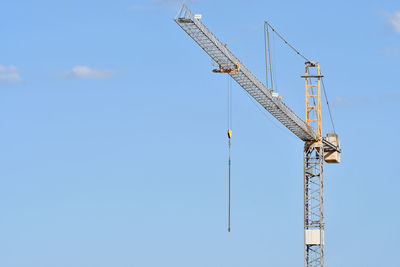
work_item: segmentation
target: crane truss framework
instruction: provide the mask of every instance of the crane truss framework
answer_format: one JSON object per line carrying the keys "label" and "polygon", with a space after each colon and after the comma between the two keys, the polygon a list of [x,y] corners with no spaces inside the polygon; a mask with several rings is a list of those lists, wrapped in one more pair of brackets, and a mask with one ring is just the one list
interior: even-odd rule
{"label": "crane truss framework", "polygon": [[[314,63],[308,62],[305,67],[305,75],[300,76],[305,78],[306,94],[306,112],[305,110],[306,118],[306,124],[312,127],[314,132],[316,132],[319,140],[322,138],[321,113],[321,91],[320,89],[321,83],[320,79],[324,76],[320,72],[320,67],[318,63]],[[312,69],[316,70],[315,74],[312,73]]]}
{"label": "crane truss framework", "polygon": [[240,68],[237,72],[229,73],[230,76],[262,106],[286,127],[303,141],[316,141],[319,139],[310,126],[309,126],[277,97],[272,96],[272,92],[243,65],[211,31],[207,29],[193,13],[184,5],[178,15],[174,20],[222,69],[236,69],[235,63],[239,64]]}
{"label": "crane truss framework", "polygon": [[319,143],[311,144],[312,145],[306,143],[304,150],[304,230],[305,262],[304,266],[309,267],[324,266],[324,169],[323,171],[324,161],[323,144]]}

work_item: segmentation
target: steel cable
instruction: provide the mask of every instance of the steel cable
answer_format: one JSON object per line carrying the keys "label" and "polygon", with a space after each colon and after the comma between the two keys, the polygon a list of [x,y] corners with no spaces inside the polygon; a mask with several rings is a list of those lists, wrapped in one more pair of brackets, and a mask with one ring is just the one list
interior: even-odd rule
{"label": "steel cable", "polygon": [[294,47],[281,36],[266,20],[265,22],[271,29],[271,30],[275,32],[279,38],[293,50],[300,56],[308,62],[312,62],[310,60],[303,55]]}
{"label": "steel cable", "polygon": [[323,78],[321,78],[324,94],[325,99],[327,104],[328,109],[330,118],[332,125],[334,133],[336,134],[336,132],[333,119],[330,107],[328,100],[328,97],[327,96],[325,87]]}

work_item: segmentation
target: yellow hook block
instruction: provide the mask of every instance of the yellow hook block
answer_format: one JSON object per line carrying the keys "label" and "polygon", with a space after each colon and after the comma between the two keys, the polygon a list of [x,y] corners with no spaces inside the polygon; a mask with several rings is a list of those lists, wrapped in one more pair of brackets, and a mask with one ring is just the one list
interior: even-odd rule
{"label": "yellow hook block", "polygon": [[228,138],[231,139],[232,133],[232,132],[229,128],[227,131]]}

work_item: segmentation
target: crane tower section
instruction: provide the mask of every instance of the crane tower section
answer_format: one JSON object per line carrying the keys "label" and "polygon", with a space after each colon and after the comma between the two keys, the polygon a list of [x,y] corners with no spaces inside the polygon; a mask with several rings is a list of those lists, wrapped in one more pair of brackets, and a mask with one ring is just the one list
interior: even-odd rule
{"label": "crane tower section", "polygon": [[305,78],[305,108],[306,124],[312,128],[317,137],[317,141],[311,141],[305,142],[304,153],[304,267],[324,266],[324,197],[324,146],[322,140],[321,111],[321,79],[324,75],[321,75],[319,63],[315,62],[305,62],[305,74],[300,77]]}
{"label": "crane tower section", "polygon": [[324,158],[323,145],[321,142],[307,143],[306,141],[304,149],[304,266],[309,267],[324,266]]}
{"label": "crane tower section", "polygon": [[318,139],[317,141],[321,141],[322,136],[321,115],[321,79],[323,76],[320,72],[320,68],[319,63],[311,62],[306,62],[305,67],[305,75],[300,76],[305,78],[305,83],[306,91],[305,89],[306,111],[306,124],[311,127],[316,134]]}

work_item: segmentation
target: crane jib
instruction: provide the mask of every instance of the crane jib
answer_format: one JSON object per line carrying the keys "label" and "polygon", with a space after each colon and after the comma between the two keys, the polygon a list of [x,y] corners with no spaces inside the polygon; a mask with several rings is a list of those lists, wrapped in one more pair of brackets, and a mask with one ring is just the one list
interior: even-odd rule
{"label": "crane jib", "polygon": [[271,91],[244,66],[211,31],[207,29],[197,17],[184,5],[177,18],[173,19],[222,69],[235,69],[239,65],[238,71],[234,72],[228,73],[239,85],[273,116],[283,124],[287,128],[303,141],[316,141],[317,137],[311,128],[297,115],[277,97],[273,96]]}

